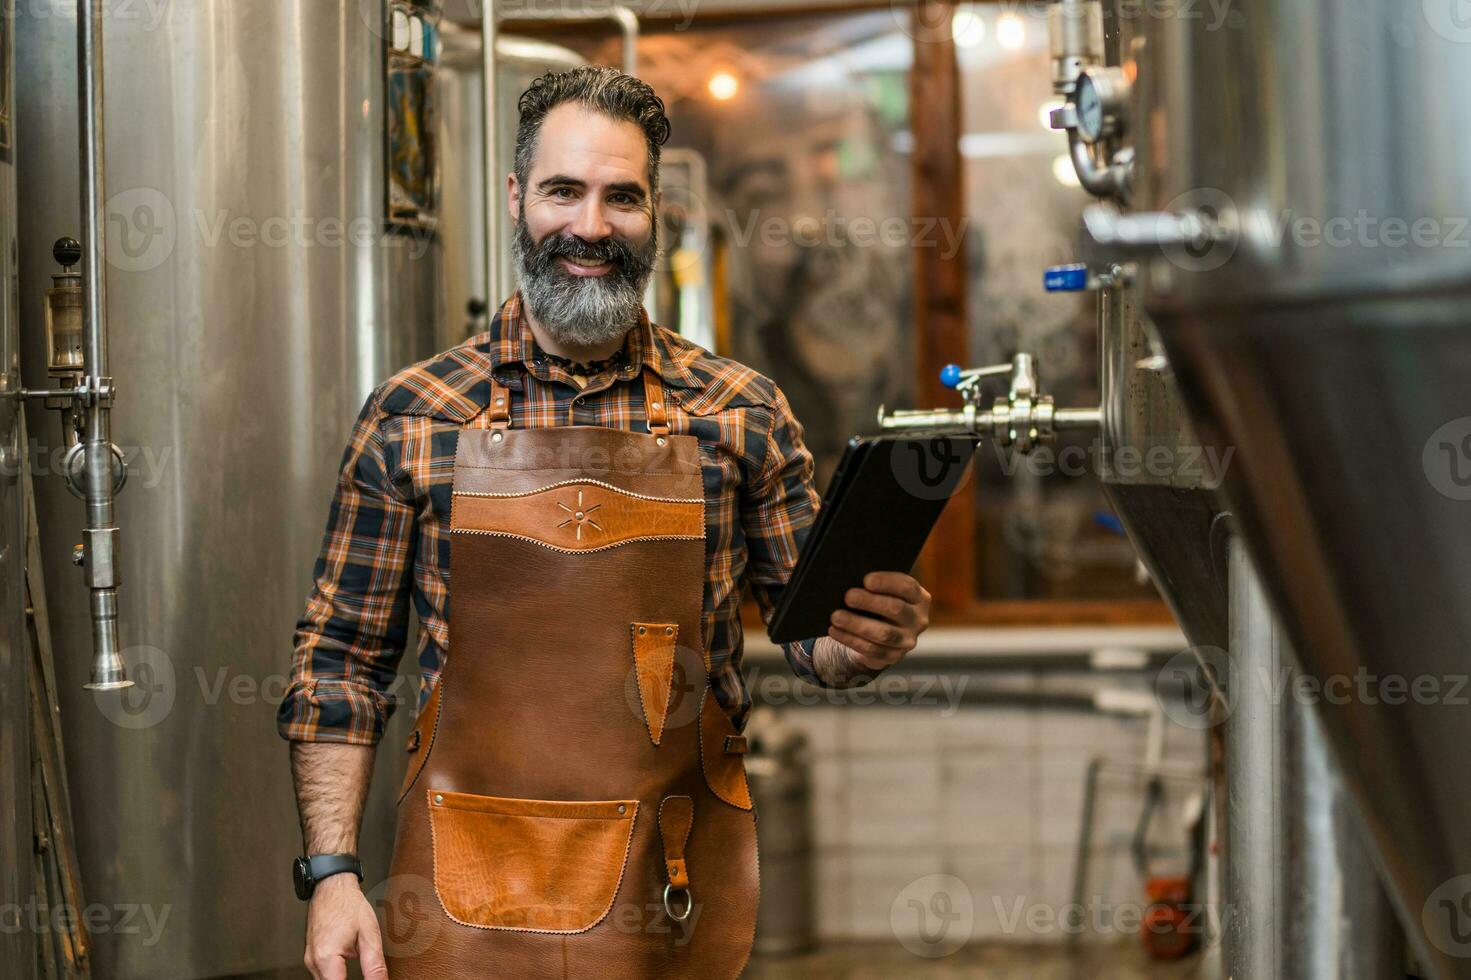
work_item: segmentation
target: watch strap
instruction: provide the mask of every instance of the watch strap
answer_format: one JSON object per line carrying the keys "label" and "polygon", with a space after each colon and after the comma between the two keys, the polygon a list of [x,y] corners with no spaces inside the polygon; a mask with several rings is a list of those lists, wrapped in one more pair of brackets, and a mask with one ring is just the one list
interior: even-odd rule
{"label": "watch strap", "polygon": [[305,866],[305,894],[302,899],[309,899],[318,884],[327,878],[337,874],[350,872],[355,874],[361,883],[364,876],[359,858],[352,854],[321,854],[308,856],[302,859]]}

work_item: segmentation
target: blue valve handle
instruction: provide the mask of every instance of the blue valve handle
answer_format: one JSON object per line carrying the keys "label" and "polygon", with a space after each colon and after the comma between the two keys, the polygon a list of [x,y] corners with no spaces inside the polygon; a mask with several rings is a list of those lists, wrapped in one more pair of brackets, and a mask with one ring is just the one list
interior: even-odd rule
{"label": "blue valve handle", "polygon": [[1089,277],[1086,264],[1076,263],[1046,268],[1044,273],[1043,284],[1045,290],[1049,292],[1082,291],[1087,289]]}
{"label": "blue valve handle", "polygon": [[962,369],[959,365],[951,363],[944,366],[940,373],[940,379],[942,384],[948,388],[953,389],[957,387],[961,380]]}

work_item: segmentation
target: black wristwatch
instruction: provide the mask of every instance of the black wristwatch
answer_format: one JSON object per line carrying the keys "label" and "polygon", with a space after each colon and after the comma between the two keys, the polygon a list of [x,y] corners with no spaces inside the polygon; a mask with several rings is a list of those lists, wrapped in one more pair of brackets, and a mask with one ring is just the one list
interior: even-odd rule
{"label": "black wristwatch", "polygon": [[293,864],[293,883],[297,897],[304,901],[310,899],[318,883],[331,876],[340,873],[351,872],[356,874],[360,883],[364,879],[361,864],[357,856],[349,854],[327,854],[296,858]]}

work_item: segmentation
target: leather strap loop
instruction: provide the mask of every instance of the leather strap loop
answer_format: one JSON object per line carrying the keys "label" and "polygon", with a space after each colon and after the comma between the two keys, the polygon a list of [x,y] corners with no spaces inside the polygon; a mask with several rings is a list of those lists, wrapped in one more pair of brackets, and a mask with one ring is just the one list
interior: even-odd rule
{"label": "leather strap loop", "polygon": [[486,411],[489,422],[489,428],[503,430],[509,428],[511,423],[511,414],[510,407],[511,403],[509,390],[498,381],[492,378],[490,399]]}
{"label": "leather strap loop", "polygon": [[686,846],[692,828],[693,816],[693,801],[691,796],[667,796],[661,801],[658,811],[658,822],[670,888],[688,889],[690,882],[685,858]]}
{"label": "leather strap loop", "polygon": [[724,753],[743,755],[747,753],[748,749],[748,743],[745,735],[727,735],[724,742]]}
{"label": "leather strap loop", "polygon": [[649,432],[656,435],[666,435],[670,432],[664,388],[656,372],[651,369],[646,369],[642,371],[645,401],[645,414]]}

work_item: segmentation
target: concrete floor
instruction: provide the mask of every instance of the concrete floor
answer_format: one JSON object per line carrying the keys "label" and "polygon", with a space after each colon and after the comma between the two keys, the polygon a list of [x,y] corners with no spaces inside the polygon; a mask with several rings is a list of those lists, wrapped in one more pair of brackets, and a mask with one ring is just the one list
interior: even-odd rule
{"label": "concrete floor", "polygon": [[[982,978],[986,980],[1198,980],[1214,980],[1217,975],[1199,955],[1176,963],[1151,962],[1136,944],[1086,945],[1075,955],[1060,947],[974,944],[944,958],[926,959],[913,955],[895,944],[858,944],[833,945],[810,955],[783,958],[753,957],[744,975],[745,980],[937,980],[949,978]],[[306,970],[292,969],[246,975],[235,980],[308,980]],[[361,976],[354,965],[349,971],[349,977]]]}
{"label": "concrete floor", "polygon": [[891,980],[914,977],[923,980],[982,977],[988,980],[1208,980],[1217,974],[1200,955],[1169,964],[1150,960],[1136,943],[1112,945],[1087,944],[1074,953],[1060,947],[1011,944],[978,944],[961,949],[952,955],[935,959],[920,958],[893,944],[857,944],[829,947],[809,955],[776,959],[754,956],[745,975],[750,980]]}

